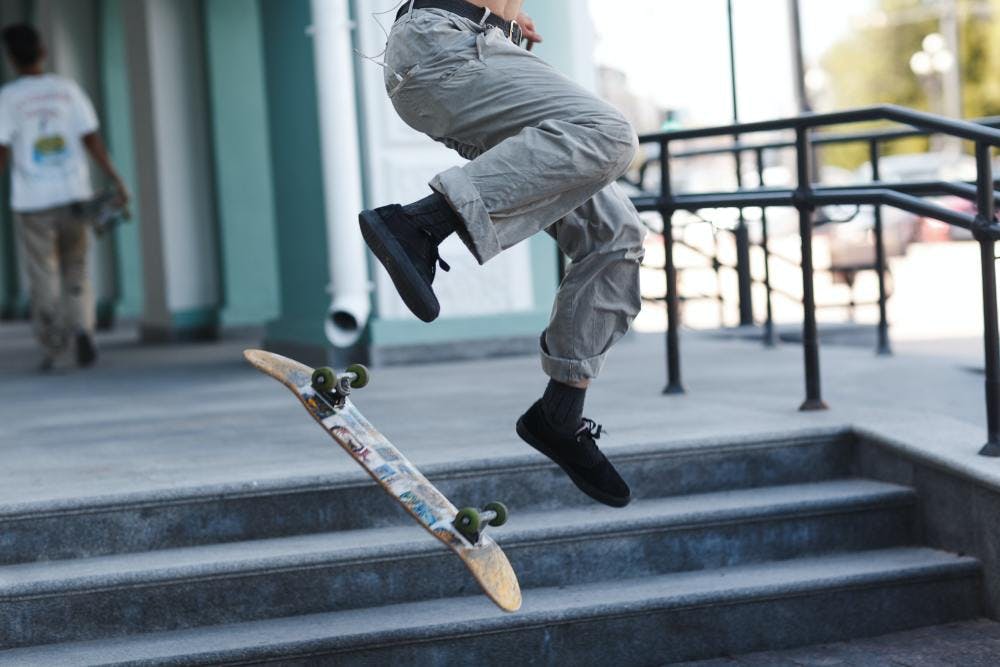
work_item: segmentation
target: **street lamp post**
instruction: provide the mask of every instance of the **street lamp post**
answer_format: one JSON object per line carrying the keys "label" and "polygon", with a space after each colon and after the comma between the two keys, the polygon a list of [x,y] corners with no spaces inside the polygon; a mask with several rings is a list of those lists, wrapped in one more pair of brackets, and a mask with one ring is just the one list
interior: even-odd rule
{"label": "street lamp post", "polygon": [[812,107],[810,101],[806,79],[807,73],[804,63],[799,0],[789,0],[789,9],[794,77],[794,81],[798,110],[803,113],[812,112]]}
{"label": "street lamp post", "polygon": [[[750,252],[749,233],[743,209],[739,209],[739,219],[734,232],[737,255],[737,276],[739,300],[739,322],[742,327],[754,324],[752,297],[753,282],[750,267]],[[726,4],[730,63],[730,75],[732,110],[732,119],[734,124],[739,123],[739,111],[737,91],[737,76],[735,50],[733,0],[727,0]],[[734,153],[735,162],[736,188],[742,188],[742,154],[738,152]],[[738,143],[740,134],[734,134],[734,141]]]}
{"label": "street lamp post", "polygon": [[[917,75],[927,88],[932,110],[937,113],[954,117],[961,117],[960,106],[956,114],[954,94],[950,93],[947,78],[956,66],[956,56],[948,46],[947,40],[939,33],[930,33],[922,41],[922,49],[911,56],[909,64],[912,72]],[[949,140],[939,143],[939,148],[952,152],[961,152],[961,140]]]}

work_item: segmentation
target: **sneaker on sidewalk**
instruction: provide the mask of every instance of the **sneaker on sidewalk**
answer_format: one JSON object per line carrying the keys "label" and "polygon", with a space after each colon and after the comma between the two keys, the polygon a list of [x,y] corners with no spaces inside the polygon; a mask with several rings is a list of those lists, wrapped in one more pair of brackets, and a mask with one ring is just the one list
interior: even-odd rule
{"label": "sneaker on sidewalk", "polygon": [[54,372],[56,369],[56,360],[54,356],[47,354],[45,354],[38,365],[37,369],[39,373],[48,374]]}
{"label": "sneaker on sidewalk", "polygon": [[404,207],[396,204],[364,211],[358,216],[362,234],[369,248],[387,271],[403,301],[416,316],[427,323],[439,317],[440,306],[432,288],[437,265],[447,272],[451,268],[439,256],[438,245],[455,230],[457,217],[442,196],[435,193],[424,199]]}
{"label": "sneaker on sidewalk", "polygon": [[76,361],[78,366],[83,367],[88,367],[92,365],[96,362],[98,355],[96,347],[93,338],[89,334],[81,332],[77,334],[75,341],[76,355]]}
{"label": "sneaker on sidewalk", "polygon": [[527,443],[559,465],[581,491],[599,502],[615,507],[624,507],[631,501],[631,493],[629,487],[598,447],[595,441],[600,438],[602,427],[586,417],[577,432],[568,434],[559,432],[552,428],[544,414],[539,400],[518,420],[516,428],[518,435]]}
{"label": "sneaker on sidewalk", "polygon": [[42,374],[63,375],[71,372],[74,368],[72,360],[72,350],[67,346],[58,351],[50,351],[43,353],[42,359],[36,369]]}

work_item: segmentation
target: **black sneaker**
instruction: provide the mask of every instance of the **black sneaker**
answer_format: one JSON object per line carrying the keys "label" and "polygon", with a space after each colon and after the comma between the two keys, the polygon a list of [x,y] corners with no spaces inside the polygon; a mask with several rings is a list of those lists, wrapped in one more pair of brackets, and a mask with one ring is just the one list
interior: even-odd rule
{"label": "black sneaker", "polygon": [[628,486],[597,446],[596,441],[600,436],[602,427],[589,419],[585,419],[576,433],[569,435],[555,431],[549,424],[542,411],[540,399],[518,420],[516,428],[518,435],[527,443],[559,465],[579,489],[595,500],[614,507],[624,507],[631,501],[631,493]]}
{"label": "black sneaker", "polygon": [[83,333],[77,334],[75,342],[76,346],[76,361],[78,366],[83,367],[87,367],[92,365],[96,362],[98,355],[96,347],[92,338],[89,334]]}
{"label": "black sneaker", "polygon": [[364,211],[358,216],[362,233],[368,246],[387,271],[405,304],[417,317],[426,322],[431,322],[439,316],[440,306],[431,286],[434,279],[437,265],[447,272],[451,268],[439,257],[438,248],[440,241],[430,229],[421,226],[415,218],[407,214],[400,205],[392,205]]}

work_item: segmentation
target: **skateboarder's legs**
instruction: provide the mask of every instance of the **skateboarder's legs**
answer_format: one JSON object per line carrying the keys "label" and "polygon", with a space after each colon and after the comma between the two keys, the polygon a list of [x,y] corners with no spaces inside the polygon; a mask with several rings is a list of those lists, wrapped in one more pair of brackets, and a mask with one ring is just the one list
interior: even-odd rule
{"label": "skateboarder's legs", "polygon": [[639,307],[638,277],[644,231],[635,209],[614,182],[627,168],[637,149],[636,133],[618,111],[505,37],[511,26],[486,26],[490,14],[472,4],[446,3],[453,11],[414,8],[412,3],[394,24],[386,50],[386,89],[398,114],[411,127],[455,149],[471,161],[437,175],[430,183],[432,194],[404,206],[393,204],[360,213],[359,220],[366,243],[389,274],[402,299],[414,314],[428,323],[437,317],[441,308],[432,288],[436,267],[448,268],[438,255],[438,247],[451,233],[457,233],[480,263],[542,230],[549,231],[572,261],[554,304],[550,323],[541,340],[543,368],[550,378],[544,393],[517,421],[518,436],[560,465],[578,487],[593,498],[613,506],[625,506],[632,497],[628,486],[597,446],[603,428],[582,415],[587,384],[598,375],[607,349],[626,332]]}
{"label": "skateboarder's legs", "polygon": [[573,262],[558,295],[544,343],[543,364],[549,376],[564,383],[596,378],[605,352],[627,329],[638,310],[638,263],[642,256],[643,227],[633,206],[613,182],[626,170],[636,151],[635,131],[617,110],[567,78],[533,54],[511,43],[502,32],[441,10],[417,10],[395,23],[386,52],[386,88],[400,117],[412,127],[457,150],[472,161],[439,174],[429,185],[445,197],[461,218],[459,234],[480,263],[543,229],[549,229]]}

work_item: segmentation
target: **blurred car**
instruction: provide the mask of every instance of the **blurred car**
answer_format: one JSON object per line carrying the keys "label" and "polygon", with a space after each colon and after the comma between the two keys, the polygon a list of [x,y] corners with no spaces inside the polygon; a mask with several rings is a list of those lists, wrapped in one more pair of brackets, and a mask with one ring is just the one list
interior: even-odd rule
{"label": "blurred car", "polygon": [[[829,236],[831,266],[858,269],[874,266],[875,261],[874,208],[870,206],[859,207],[852,215],[853,207],[824,207],[823,214],[834,221],[849,218],[846,222],[834,222],[820,227],[819,232]],[[975,161],[971,156],[937,152],[886,156],[879,161],[881,181],[887,183],[921,181],[963,181],[974,180],[976,171]],[[915,242],[934,242],[969,238],[968,232],[948,224],[885,205],[882,209],[883,238],[887,257],[904,255],[909,244]],[[930,200],[950,209],[965,212],[974,211],[974,206],[966,200],[958,197],[938,197]],[[872,169],[869,162],[856,169],[854,182],[871,182]]]}

